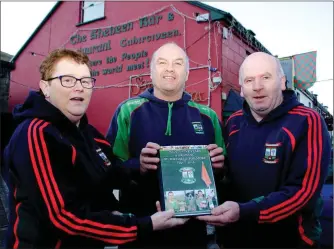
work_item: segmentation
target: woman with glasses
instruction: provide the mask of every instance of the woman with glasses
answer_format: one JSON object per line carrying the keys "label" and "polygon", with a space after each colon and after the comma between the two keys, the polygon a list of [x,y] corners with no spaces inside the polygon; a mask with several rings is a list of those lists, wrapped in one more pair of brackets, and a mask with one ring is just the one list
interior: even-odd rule
{"label": "woman with glasses", "polygon": [[83,53],[66,49],[60,49],[52,52],[45,58],[40,67],[41,80],[39,84],[41,92],[31,92],[24,103],[15,107],[13,114],[14,118],[20,123],[16,129],[5,151],[5,159],[9,172],[9,182],[12,197],[11,201],[10,222],[6,246],[10,248],[25,248],[96,247],[106,245],[120,245],[149,236],[152,231],[164,229],[183,224],[186,220],[173,218],[173,211],[158,212],[150,217],[138,218],[131,214],[122,214],[117,201],[112,193],[114,185],[122,182],[123,186],[130,184],[126,175],[121,167],[117,167],[113,164],[112,151],[110,145],[98,131],[89,123],[85,113],[88,107],[96,80],[91,77],[88,57]]}

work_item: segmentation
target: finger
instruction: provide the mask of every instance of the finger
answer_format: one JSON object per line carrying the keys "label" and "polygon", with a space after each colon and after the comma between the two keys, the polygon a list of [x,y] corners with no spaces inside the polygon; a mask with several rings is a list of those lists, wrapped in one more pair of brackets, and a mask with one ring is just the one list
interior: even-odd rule
{"label": "finger", "polygon": [[196,217],[196,219],[209,223],[220,223],[220,216],[206,215],[207,216],[202,216]]}
{"label": "finger", "polygon": [[122,215],[122,213],[118,211],[112,211],[112,214],[115,215]]}
{"label": "finger", "polygon": [[141,154],[142,156],[146,155],[153,156],[151,155],[156,155],[158,151],[156,150],[158,149],[150,148],[144,148],[141,150]]}
{"label": "finger", "polygon": [[212,163],[212,167],[216,169],[222,169],[224,165],[224,163],[223,162],[220,162],[216,163]]}
{"label": "finger", "polygon": [[161,212],[162,210],[161,211],[161,206],[159,201],[157,201],[156,204],[157,212]]}
{"label": "finger", "polygon": [[207,147],[207,148],[209,151],[213,150],[219,146],[215,144],[209,144]]}
{"label": "finger", "polygon": [[211,157],[211,161],[214,162],[223,162],[225,159],[224,155],[220,154],[213,157]]}
{"label": "finger", "polygon": [[165,217],[166,220],[168,220],[172,218],[175,214],[174,210],[173,209],[169,209],[171,210],[165,211],[162,212],[164,217]]}
{"label": "finger", "polygon": [[224,204],[223,204],[219,206],[212,209],[211,211],[212,215],[216,215],[214,216],[220,215],[226,212],[227,211],[228,211],[227,207],[226,209]]}
{"label": "finger", "polygon": [[172,226],[176,226],[185,224],[189,219],[183,218],[172,218],[171,220]]}
{"label": "finger", "polygon": [[157,168],[157,166],[152,164],[144,164],[146,163],[142,164],[142,168],[146,171],[147,170],[156,170]]}
{"label": "finger", "polygon": [[146,148],[152,148],[158,150],[160,149],[160,145],[156,144],[158,143],[149,142],[146,144]]}
{"label": "finger", "polygon": [[218,155],[221,155],[223,153],[223,149],[220,147],[218,147],[210,151],[210,157],[214,157]]}
{"label": "finger", "polygon": [[155,164],[159,163],[160,159],[156,157],[152,157],[142,156],[141,160],[143,164],[144,163],[151,164]]}

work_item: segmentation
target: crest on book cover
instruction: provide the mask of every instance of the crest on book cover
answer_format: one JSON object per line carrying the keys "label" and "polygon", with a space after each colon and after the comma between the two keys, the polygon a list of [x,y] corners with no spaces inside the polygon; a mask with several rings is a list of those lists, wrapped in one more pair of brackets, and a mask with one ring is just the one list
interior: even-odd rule
{"label": "crest on book cover", "polygon": [[277,156],[278,147],[282,146],[281,145],[281,143],[270,144],[266,143],[265,146],[265,154],[263,160],[265,163],[274,164],[278,162],[279,160]]}
{"label": "crest on book cover", "polygon": [[179,170],[180,171],[182,175],[181,182],[185,184],[192,184],[196,182],[196,178],[194,176],[195,169],[191,167],[184,167]]}

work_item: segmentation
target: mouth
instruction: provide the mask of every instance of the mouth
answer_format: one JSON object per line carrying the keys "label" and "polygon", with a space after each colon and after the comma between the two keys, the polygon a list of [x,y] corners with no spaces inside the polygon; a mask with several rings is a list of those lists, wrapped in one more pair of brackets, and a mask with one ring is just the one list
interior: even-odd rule
{"label": "mouth", "polygon": [[72,101],[80,102],[84,101],[84,98],[80,97],[76,97],[69,99]]}
{"label": "mouth", "polygon": [[172,76],[163,76],[163,79],[172,80],[174,80],[176,78]]}
{"label": "mouth", "polygon": [[265,96],[254,96],[256,97],[252,97],[257,100],[261,100],[265,98]]}

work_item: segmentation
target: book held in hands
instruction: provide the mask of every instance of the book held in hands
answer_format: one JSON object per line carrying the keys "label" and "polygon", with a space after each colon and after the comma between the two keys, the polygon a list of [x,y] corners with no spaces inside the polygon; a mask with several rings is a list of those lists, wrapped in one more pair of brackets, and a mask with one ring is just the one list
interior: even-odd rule
{"label": "book held in hands", "polygon": [[159,173],[161,200],[162,210],[166,210],[173,209],[177,217],[197,216],[210,214],[212,208],[216,207],[218,203],[217,199],[217,195],[209,152],[206,145],[185,145],[183,146],[162,146],[159,152],[160,162]]}

